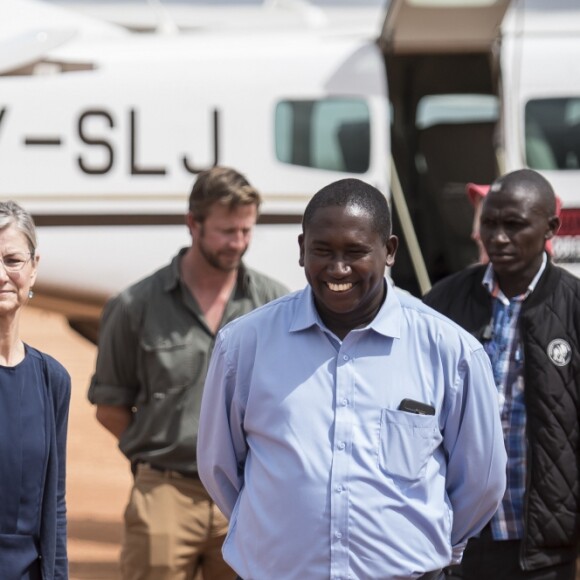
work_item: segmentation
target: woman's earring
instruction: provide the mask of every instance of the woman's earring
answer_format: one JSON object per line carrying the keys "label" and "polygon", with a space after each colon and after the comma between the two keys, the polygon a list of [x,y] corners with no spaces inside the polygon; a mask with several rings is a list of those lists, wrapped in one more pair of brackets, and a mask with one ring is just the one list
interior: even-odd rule
{"label": "woman's earring", "polygon": [[31,288],[28,293],[28,298],[31,299],[33,298],[34,294],[33,290]]}

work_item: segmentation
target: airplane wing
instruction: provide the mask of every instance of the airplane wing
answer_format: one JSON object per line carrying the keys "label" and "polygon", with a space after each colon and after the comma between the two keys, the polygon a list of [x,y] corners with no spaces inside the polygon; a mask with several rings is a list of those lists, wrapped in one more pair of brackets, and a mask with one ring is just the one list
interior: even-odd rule
{"label": "airplane wing", "polygon": [[126,30],[120,26],[94,18],[39,0],[0,0],[0,41],[7,38],[16,37],[26,32],[41,30],[45,31],[54,30],[60,31],[67,30],[75,31],[77,35],[84,37],[117,37],[127,34]]}
{"label": "airplane wing", "polygon": [[76,32],[74,29],[47,29],[43,30],[31,30],[14,37],[0,40],[0,75],[8,74],[14,71],[33,64],[46,56],[49,51],[62,45],[75,36]]}
{"label": "airplane wing", "polygon": [[73,39],[94,37],[103,38],[116,38],[129,33],[121,27],[36,0],[2,0],[0,7],[0,75],[12,74],[47,58],[52,51],[65,45]]}
{"label": "airplane wing", "polygon": [[248,31],[293,29],[343,29],[355,33],[361,30],[377,35],[384,19],[384,11],[387,0],[163,0],[118,0],[114,2],[99,0],[49,0],[55,5],[108,22],[113,23],[135,32],[168,32],[187,32],[244,30]]}
{"label": "airplane wing", "polygon": [[128,33],[122,27],[70,10],[38,0],[0,0],[0,38],[17,35],[27,30],[38,29],[73,29],[83,36],[118,36]]}

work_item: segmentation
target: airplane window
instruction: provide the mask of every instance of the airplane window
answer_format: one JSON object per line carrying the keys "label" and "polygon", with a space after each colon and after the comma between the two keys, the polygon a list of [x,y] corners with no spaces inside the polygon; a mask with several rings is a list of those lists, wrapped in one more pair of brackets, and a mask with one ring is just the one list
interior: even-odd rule
{"label": "airplane window", "polygon": [[571,98],[551,98],[530,100],[525,106],[525,129],[526,163],[531,168],[541,170],[580,170],[580,97]]}
{"label": "airplane window", "polygon": [[285,163],[321,169],[354,173],[363,173],[368,170],[370,159],[370,114],[366,102],[359,99],[326,99],[318,101],[282,101],[276,106],[275,123],[276,155],[279,160]]}
{"label": "airplane window", "polygon": [[416,118],[416,125],[418,129],[424,129],[433,125],[445,123],[464,123],[487,122],[496,122],[499,114],[499,101],[496,95],[482,94],[444,94],[442,95],[429,95],[422,98],[418,103]]}

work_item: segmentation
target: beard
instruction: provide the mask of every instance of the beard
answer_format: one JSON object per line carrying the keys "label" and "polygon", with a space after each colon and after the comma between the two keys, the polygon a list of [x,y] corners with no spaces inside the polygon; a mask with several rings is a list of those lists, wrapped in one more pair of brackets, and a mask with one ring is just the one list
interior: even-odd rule
{"label": "beard", "polygon": [[210,266],[223,272],[230,272],[236,270],[240,265],[243,255],[246,253],[247,245],[242,252],[221,250],[213,251],[204,244],[203,236],[198,240],[198,246],[200,253]]}

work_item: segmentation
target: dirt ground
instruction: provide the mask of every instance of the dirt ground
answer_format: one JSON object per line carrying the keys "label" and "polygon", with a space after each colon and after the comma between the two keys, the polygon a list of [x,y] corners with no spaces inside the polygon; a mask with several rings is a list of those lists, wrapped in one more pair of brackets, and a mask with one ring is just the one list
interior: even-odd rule
{"label": "dirt ground", "polygon": [[59,315],[28,306],[23,312],[21,327],[21,337],[31,345],[55,357],[67,368],[72,378],[72,393],[69,424],[67,471],[67,489],[70,573],[70,580],[119,580],[118,563],[122,527],[121,521],[130,486],[130,476],[128,464],[117,448],[115,439],[99,425],[94,417],[94,409],[87,401],[86,394],[96,355],[96,348],[69,328],[64,318]]}

